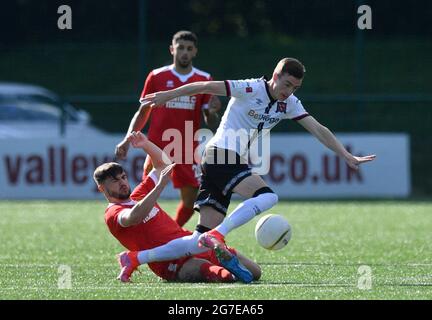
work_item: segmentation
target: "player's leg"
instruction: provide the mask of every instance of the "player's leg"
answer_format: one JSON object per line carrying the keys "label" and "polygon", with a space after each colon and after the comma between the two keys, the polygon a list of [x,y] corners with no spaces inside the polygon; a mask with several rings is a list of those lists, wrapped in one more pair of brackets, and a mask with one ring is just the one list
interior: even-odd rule
{"label": "player's leg", "polygon": [[199,181],[199,175],[196,171],[198,165],[192,164],[177,164],[174,168],[172,172],[172,180],[174,188],[180,189],[181,200],[177,208],[176,213],[174,220],[181,226],[185,225],[190,218],[193,214],[194,210],[194,203],[196,199],[198,193]]}
{"label": "player's leg", "polygon": [[140,264],[161,261],[174,260],[185,256],[189,256],[201,253],[207,251],[207,248],[202,248],[198,246],[198,239],[201,234],[200,232],[195,231],[192,235],[179,238],[172,240],[166,244],[158,247],[146,250],[140,251],[137,257]]}
{"label": "player's leg", "polygon": [[[183,257],[202,253],[209,250],[209,248],[199,246],[198,243],[199,236],[203,233],[208,231],[220,224],[225,216],[210,206],[202,206],[200,209],[200,219],[195,231],[192,235],[186,236],[172,240],[164,245],[150,249],[137,252],[124,252],[119,255],[119,260],[122,270],[119,278],[123,278],[128,279],[132,273],[139,265],[154,262],[173,260]],[[125,273],[125,277],[121,275]]]}
{"label": "player's leg", "polygon": [[[226,215],[231,198],[232,190],[242,181],[251,175],[251,171],[248,165],[240,159],[239,155],[232,151],[211,147],[206,150],[202,167],[201,184],[199,194],[195,203],[196,210],[200,211],[200,224],[204,226],[212,228],[218,223],[222,222]],[[199,239],[200,245],[213,249],[221,265],[231,272],[240,280],[247,283],[253,280],[253,276],[249,270],[244,266],[240,262],[236,255],[231,253],[225,245],[224,236],[215,230],[208,231],[204,230],[204,234]],[[220,235],[216,240],[213,236],[213,233]],[[235,160],[234,164],[231,160]]]}
{"label": "player's leg", "polygon": [[[154,262],[158,262],[174,260],[184,257],[202,253],[208,251],[209,248],[198,246],[198,240],[202,232],[195,231],[192,235],[186,236],[172,240],[164,245],[159,246],[151,249],[139,251],[126,251],[119,254],[118,259],[121,269],[120,273],[118,277],[122,282],[128,282],[132,274],[140,265]],[[204,232],[209,230],[205,229]]]}
{"label": "player's leg", "polygon": [[187,282],[203,282],[201,281],[210,282],[234,282],[235,280],[233,274],[224,268],[220,266],[216,265],[212,263],[207,260],[198,258],[191,258],[186,261],[181,268],[177,274],[177,280]]}
{"label": "player's leg", "polygon": [[186,236],[172,240],[166,244],[152,249],[140,251],[137,257],[140,264],[143,264],[151,262],[164,261],[177,259],[182,257],[200,254],[209,250],[209,248],[200,246],[198,242],[199,237],[204,233],[219,225],[223,220],[225,216],[210,206],[201,206],[200,209],[199,220],[195,230],[192,235]]}
{"label": "player's leg", "polygon": [[158,247],[138,252],[137,258],[140,265],[152,262],[172,260],[180,258],[180,257],[189,256],[202,253],[209,250],[208,248],[199,246],[198,241],[200,235],[219,225],[223,220],[225,216],[219,211],[210,206],[204,206],[206,205],[200,207],[200,211],[199,222],[195,230],[192,235],[186,236],[172,240],[166,244]]}
{"label": "player's leg", "polygon": [[237,185],[233,186],[233,190],[245,197],[250,197],[243,202],[216,228],[200,236],[199,241],[201,245],[214,249],[222,265],[234,274],[241,280],[246,283],[252,281],[258,274],[258,270],[254,269],[255,274],[251,274],[248,267],[244,266],[241,260],[236,256],[231,254],[226,248],[224,239],[226,234],[232,230],[246,223],[252,219],[258,214],[269,209],[277,203],[278,198],[259,176],[255,175],[251,175],[237,181]]}
{"label": "player's leg", "polygon": [[[208,237],[201,237],[201,234],[205,235],[213,228],[222,222],[225,216],[225,211],[220,208],[216,209],[216,203],[228,206],[229,202],[229,198],[225,198],[224,200],[215,193],[214,191],[213,196],[205,197],[206,200],[210,199],[211,200],[220,199],[220,202],[209,201],[207,205],[199,205],[200,215],[199,225],[196,230],[200,232],[199,245],[205,247],[213,249],[216,257],[220,265],[221,265],[235,275],[237,279],[243,282],[248,283],[252,281],[257,273],[254,268],[255,274],[248,270],[248,268],[243,265],[235,253],[231,251],[225,244],[224,241],[213,241]],[[199,194],[196,205],[200,203],[200,198],[204,193]]]}
{"label": "player's leg", "polygon": [[197,230],[203,233],[213,229],[223,221],[226,215],[231,197],[231,193],[225,195],[221,192],[219,187],[214,183],[214,179],[208,176],[207,172],[204,168],[201,178],[201,182],[194,206],[194,210],[199,211],[199,220]]}
{"label": "player's leg", "polygon": [[194,211],[193,207],[198,193],[198,188],[191,186],[185,186],[180,189],[181,200],[178,206],[176,211],[176,215],[174,219],[178,225],[183,226],[187,223],[193,214]]}
{"label": "player's leg", "polygon": [[236,228],[237,228],[251,220],[257,215],[273,207],[278,201],[278,196],[269,188],[261,177],[257,175],[252,175],[242,180],[240,183],[233,188],[233,192],[237,193],[248,199],[239,204],[235,209],[215,230],[224,237],[231,231]]}
{"label": "player's leg", "polygon": [[198,225],[204,227],[208,230],[203,231],[205,232],[210,230],[216,227],[224,221],[225,215],[223,214],[218,210],[210,206],[205,205],[201,205],[199,211],[200,209],[199,220]]}
{"label": "player's leg", "polygon": [[[199,194],[195,203],[195,208],[200,211],[200,217],[199,224],[197,227],[197,231],[203,234],[208,234],[211,228],[213,228],[222,222],[226,214],[227,209],[230,203],[231,193],[224,195],[213,183],[204,182],[201,185]],[[224,242],[212,242],[210,238],[204,237],[200,239],[199,245],[213,249],[219,263],[221,265],[235,275],[237,279],[243,282],[248,283],[253,280],[253,274],[241,263],[236,255],[229,251]]]}
{"label": "player's leg", "polygon": [[[229,150],[210,147],[206,150],[205,161],[202,167],[208,184],[210,198],[203,200],[204,204],[208,204],[212,201],[217,205],[224,201],[229,205],[232,192],[237,193],[248,199],[240,204],[217,228],[208,234],[201,237],[200,242],[208,236],[213,236],[222,241],[227,234],[232,230],[244,224],[252,219],[258,214],[271,208],[277,203],[278,199],[277,195],[271,190],[260,176],[254,175],[246,160],[233,151]],[[226,214],[227,209],[227,205],[222,206]],[[210,244],[211,241],[204,241]]]}

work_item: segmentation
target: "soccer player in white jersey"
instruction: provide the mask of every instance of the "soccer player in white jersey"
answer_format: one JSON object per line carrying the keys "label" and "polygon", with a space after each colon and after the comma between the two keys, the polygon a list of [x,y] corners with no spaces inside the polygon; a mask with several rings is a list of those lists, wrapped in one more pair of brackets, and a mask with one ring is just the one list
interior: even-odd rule
{"label": "soccer player in white jersey", "polygon": [[[260,176],[252,172],[246,156],[249,147],[263,130],[269,130],[283,119],[295,120],[327,147],[344,159],[350,168],[357,169],[360,164],[374,160],[375,155],[357,157],[348,152],[329,129],[319,123],[315,118],[308,114],[294,93],[302,85],[305,69],[301,62],[293,58],[283,58],[277,65],[270,80],[263,78],[258,79],[196,82],[172,90],[154,93],[144,97],[142,104],[152,107],[162,106],[168,101],[180,96],[193,95],[200,93],[231,97],[230,101],[215,136],[207,143],[202,162],[202,172],[200,189],[194,208],[201,213],[197,230],[200,235],[197,245],[208,247],[227,255],[224,238],[232,230],[239,227],[252,219],[257,215],[273,207],[278,201],[278,196],[271,190]],[[230,216],[225,217],[233,191],[247,199],[237,206]],[[236,274],[239,264],[227,269]],[[232,132],[240,132],[233,139]]]}

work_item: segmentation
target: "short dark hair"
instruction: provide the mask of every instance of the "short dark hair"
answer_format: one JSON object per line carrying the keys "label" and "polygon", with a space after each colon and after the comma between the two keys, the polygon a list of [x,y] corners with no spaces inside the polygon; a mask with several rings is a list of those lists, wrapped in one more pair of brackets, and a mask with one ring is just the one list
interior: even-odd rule
{"label": "short dark hair", "polygon": [[275,69],[274,72],[281,75],[285,73],[287,73],[292,76],[298,79],[302,79],[306,70],[304,66],[298,59],[292,58],[285,58],[281,60],[280,60]]}
{"label": "short dark hair", "polygon": [[117,175],[122,174],[124,171],[123,167],[118,163],[114,162],[109,162],[111,163],[105,163],[97,167],[94,172],[93,176],[94,180],[98,186],[99,185],[102,184],[106,179],[110,177],[114,179],[115,179]]}
{"label": "short dark hair", "polygon": [[174,34],[172,41],[174,43],[178,42],[180,40],[192,41],[196,47],[197,45],[198,39],[196,35],[193,32],[185,30],[181,30]]}

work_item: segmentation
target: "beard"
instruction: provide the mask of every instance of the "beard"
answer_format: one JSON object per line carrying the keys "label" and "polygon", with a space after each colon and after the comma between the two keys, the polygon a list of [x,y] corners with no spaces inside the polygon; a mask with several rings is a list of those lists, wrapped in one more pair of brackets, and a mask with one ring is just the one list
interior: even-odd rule
{"label": "beard", "polygon": [[129,188],[127,192],[123,193],[120,193],[112,191],[107,191],[109,195],[110,196],[114,198],[122,200],[128,200],[131,194],[131,189]]}
{"label": "beard", "polygon": [[177,61],[179,66],[182,68],[186,68],[190,66],[192,61],[190,60],[182,60],[178,59]]}

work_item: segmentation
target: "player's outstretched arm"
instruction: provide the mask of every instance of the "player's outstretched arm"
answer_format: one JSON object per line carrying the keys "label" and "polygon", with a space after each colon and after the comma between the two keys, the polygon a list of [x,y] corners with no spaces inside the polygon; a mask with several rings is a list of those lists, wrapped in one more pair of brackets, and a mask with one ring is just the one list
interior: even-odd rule
{"label": "player's outstretched arm", "polygon": [[153,143],[141,132],[137,132],[133,131],[127,137],[127,141],[131,143],[133,147],[138,148],[142,148],[150,157],[152,161],[154,168],[159,172],[172,163],[168,156],[158,146]]}
{"label": "player's outstretched arm", "polygon": [[147,106],[154,107],[163,105],[167,102],[178,97],[183,96],[189,96],[197,94],[209,94],[221,96],[226,96],[227,94],[225,84],[223,81],[201,81],[184,85],[175,89],[153,93],[146,96],[140,100],[141,106]]}
{"label": "player's outstretched arm", "polygon": [[354,156],[346,150],[344,146],[340,143],[332,132],[326,127],[320,124],[316,119],[311,116],[308,116],[298,121],[302,126],[317,138],[320,142],[333,151],[338,155],[345,159],[345,160],[350,167],[357,170],[360,164],[374,160],[376,156],[375,155],[371,155],[360,157]]}
{"label": "player's outstretched arm", "polygon": [[123,227],[127,227],[135,225],[139,223],[145,219],[151,211],[156,203],[161,193],[170,180],[171,171],[175,165],[175,163],[169,165],[161,171],[158,183],[156,185],[146,196],[135,205],[132,209],[121,216],[121,224]]}

